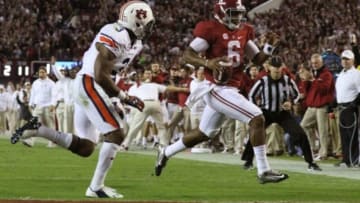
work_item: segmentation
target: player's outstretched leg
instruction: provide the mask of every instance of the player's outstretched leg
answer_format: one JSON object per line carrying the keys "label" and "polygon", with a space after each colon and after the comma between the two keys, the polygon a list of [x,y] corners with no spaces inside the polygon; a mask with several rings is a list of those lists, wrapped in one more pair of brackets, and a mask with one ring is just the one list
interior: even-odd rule
{"label": "player's outstretched leg", "polygon": [[38,118],[36,117],[32,117],[28,122],[21,127],[15,130],[15,133],[11,136],[10,140],[12,144],[16,144],[20,139],[21,138],[28,138],[32,136],[32,133],[24,135],[24,132],[27,130],[36,130],[42,125],[38,122]]}
{"label": "player's outstretched leg", "polygon": [[279,172],[272,170],[267,159],[266,153],[265,138],[265,131],[264,124],[265,120],[263,116],[261,115],[254,117],[249,123],[249,127],[250,127],[249,131],[251,144],[253,145],[253,148],[257,164],[258,175],[258,179],[261,184],[268,183],[277,183],[282,181],[288,179],[289,176],[287,174]]}
{"label": "player's outstretched leg", "polygon": [[174,155],[181,151],[185,150],[186,148],[190,148],[201,142],[206,141],[210,138],[200,131],[200,129],[195,129],[190,132],[185,136],[174,143],[166,147],[161,147],[161,145],[158,149],[158,154],[157,159],[155,165],[155,174],[156,176],[160,176],[169,158]]}

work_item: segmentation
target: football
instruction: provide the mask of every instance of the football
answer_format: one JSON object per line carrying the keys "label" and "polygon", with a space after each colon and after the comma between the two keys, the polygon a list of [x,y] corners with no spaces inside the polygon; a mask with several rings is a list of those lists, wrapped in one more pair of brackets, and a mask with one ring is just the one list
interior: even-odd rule
{"label": "football", "polygon": [[225,85],[230,79],[232,75],[232,67],[222,67],[219,69],[213,70],[213,76],[215,83],[221,85]]}
{"label": "football", "polygon": [[213,76],[215,83],[219,85],[223,85],[227,84],[227,83],[230,79],[232,75],[232,61],[220,61],[219,63],[220,67],[219,69],[213,70]]}

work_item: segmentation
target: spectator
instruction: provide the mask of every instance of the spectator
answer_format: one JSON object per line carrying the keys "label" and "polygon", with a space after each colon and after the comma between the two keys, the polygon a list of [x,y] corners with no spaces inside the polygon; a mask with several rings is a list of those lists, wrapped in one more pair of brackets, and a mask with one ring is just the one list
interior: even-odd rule
{"label": "spectator", "polygon": [[359,164],[359,152],[358,129],[358,115],[359,117],[358,107],[360,104],[360,71],[356,70],[354,66],[354,60],[355,60],[353,52],[350,50],[344,50],[341,55],[343,69],[340,73],[337,79],[336,84],[336,97],[340,111],[340,130],[342,150],[343,158],[342,156],[342,161],[334,166],[340,166],[344,165],[348,167],[352,167]]}
{"label": "spectator", "polygon": [[7,99],[9,98],[4,86],[0,84],[0,135],[4,135],[7,134],[7,127],[6,112],[7,114],[9,100]]}
{"label": "spectator", "polygon": [[[41,66],[38,71],[38,79],[33,82],[30,95],[29,105],[33,110],[32,112],[33,116],[37,117],[42,124],[43,125],[53,129],[55,129],[55,108],[56,104],[54,90],[55,86],[55,82],[48,78],[45,66]],[[48,143],[48,147],[53,147],[54,143],[50,141]],[[33,137],[28,139],[33,140]]]}
{"label": "spectator", "polygon": [[[294,144],[299,144],[304,154],[304,158],[308,165],[308,170],[312,170],[321,171],[321,169],[314,161],[308,140],[305,132],[291,114],[292,104],[298,102],[300,97],[299,91],[294,81],[288,76],[283,74],[280,68],[283,64],[282,59],[278,56],[273,56],[269,62],[269,75],[263,77],[255,83],[249,94],[249,100],[254,103],[256,103],[259,97],[259,106],[263,111],[265,119],[265,126],[268,126],[273,123],[279,124],[291,137]],[[252,163],[253,156],[250,150],[244,150],[250,153],[246,157],[246,164]],[[248,148],[250,145],[247,145]]]}
{"label": "spectator", "polygon": [[332,74],[327,67],[324,66],[322,58],[320,54],[314,54],[311,56],[312,72],[305,77],[305,101],[307,108],[302,120],[301,124],[310,140],[313,128],[316,126],[319,134],[320,140],[320,146],[319,155],[314,159],[318,160],[322,160],[327,159],[328,153],[328,144],[330,143],[329,136],[329,129],[328,114],[327,109],[329,104],[334,100],[335,90],[335,84],[334,79]]}
{"label": "spectator", "polygon": [[151,115],[156,124],[157,128],[159,132],[160,144],[165,146],[169,144],[170,138],[165,136],[165,128],[163,119],[163,115],[161,105],[159,99],[159,94],[168,91],[185,91],[185,88],[181,88],[172,86],[168,86],[162,85],[152,82],[152,70],[144,70],[142,81],[137,84],[130,87],[129,91],[129,95],[138,97],[144,101],[145,106],[143,111],[139,111],[134,108],[130,110],[134,112],[129,125],[129,130],[125,139],[121,146],[125,149],[128,149],[133,138],[137,135],[145,121]]}

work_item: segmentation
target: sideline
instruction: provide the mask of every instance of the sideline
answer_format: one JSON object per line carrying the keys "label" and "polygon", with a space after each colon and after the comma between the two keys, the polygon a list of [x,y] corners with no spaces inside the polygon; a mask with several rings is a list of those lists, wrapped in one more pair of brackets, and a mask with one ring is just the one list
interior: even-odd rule
{"label": "sideline", "polygon": [[[345,178],[355,180],[360,180],[360,168],[354,168],[334,167],[333,164],[327,163],[318,162],[323,171],[317,171],[309,172],[307,169],[307,165],[302,159],[296,160],[287,160],[278,158],[268,157],[270,164],[273,169],[280,170],[302,173],[307,174],[320,175],[324,175],[334,177]],[[171,158],[174,159],[182,159],[202,161],[206,162],[227,164],[234,165],[239,165],[241,168],[244,162],[240,160],[240,155],[225,154],[219,153],[192,153],[188,151],[184,151]],[[156,155],[156,151],[152,149],[143,150],[136,147],[132,147],[129,151],[124,152],[122,151],[118,153],[132,153],[153,156],[155,160]],[[47,143],[47,140],[41,138],[37,138],[37,143]],[[9,136],[0,135],[0,139],[9,139]],[[98,144],[97,148],[100,146]],[[242,168],[239,169],[243,170]]]}
{"label": "sideline", "polygon": [[[360,180],[360,168],[354,168],[334,167],[334,165],[329,163],[324,163],[318,162],[319,166],[324,170],[322,171],[307,171],[307,164],[302,160],[286,160],[277,158],[269,157],[269,161],[272,168],[277,170],[281,170],[301,173],[308,174],[319,175],[323,175],[335,177],[344,178],[355,180]],[[239,165],[239,167],[243,165],[243,161],[241,161],[239,155],[225,154],[217,153],[213,154],[207,153],[193,153],[187,151],[176,154],[173,158],[202,161],[207,162],[219,163],[235,165]],[[133,149],[125,153],[133,153],[147,155],[156,156],[156,152],[152,150],[137,150]],[[254,159],[254,164],[256,164],[255,161]],[[124,153],[123,151],[119,153]]]}

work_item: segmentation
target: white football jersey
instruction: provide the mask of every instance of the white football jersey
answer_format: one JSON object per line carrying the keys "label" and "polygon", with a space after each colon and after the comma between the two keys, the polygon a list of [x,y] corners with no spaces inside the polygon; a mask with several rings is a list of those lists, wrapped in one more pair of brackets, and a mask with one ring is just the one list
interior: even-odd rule
{"label": "white football jersey", "polygon": [[117,23],[111,23],[113,24],[108,24],[102,27],[98,34],[96,36],[89,49],[84,53],[83,60],[83,64],[79,74],[85,74],[94,77],[94,67],[95,61],[99,52],[98,51],[95,46],[96,43],[99,42],[101,43],[113,53],[115,54],[116,58],[115,66],[114,67],[115,71],[119,71],[119,70],[128,66],[132,61],[137,54],[139,54],[143,47],[141,40],[137,40],[132,46],[131,42],[130,37],[127,30]]}

